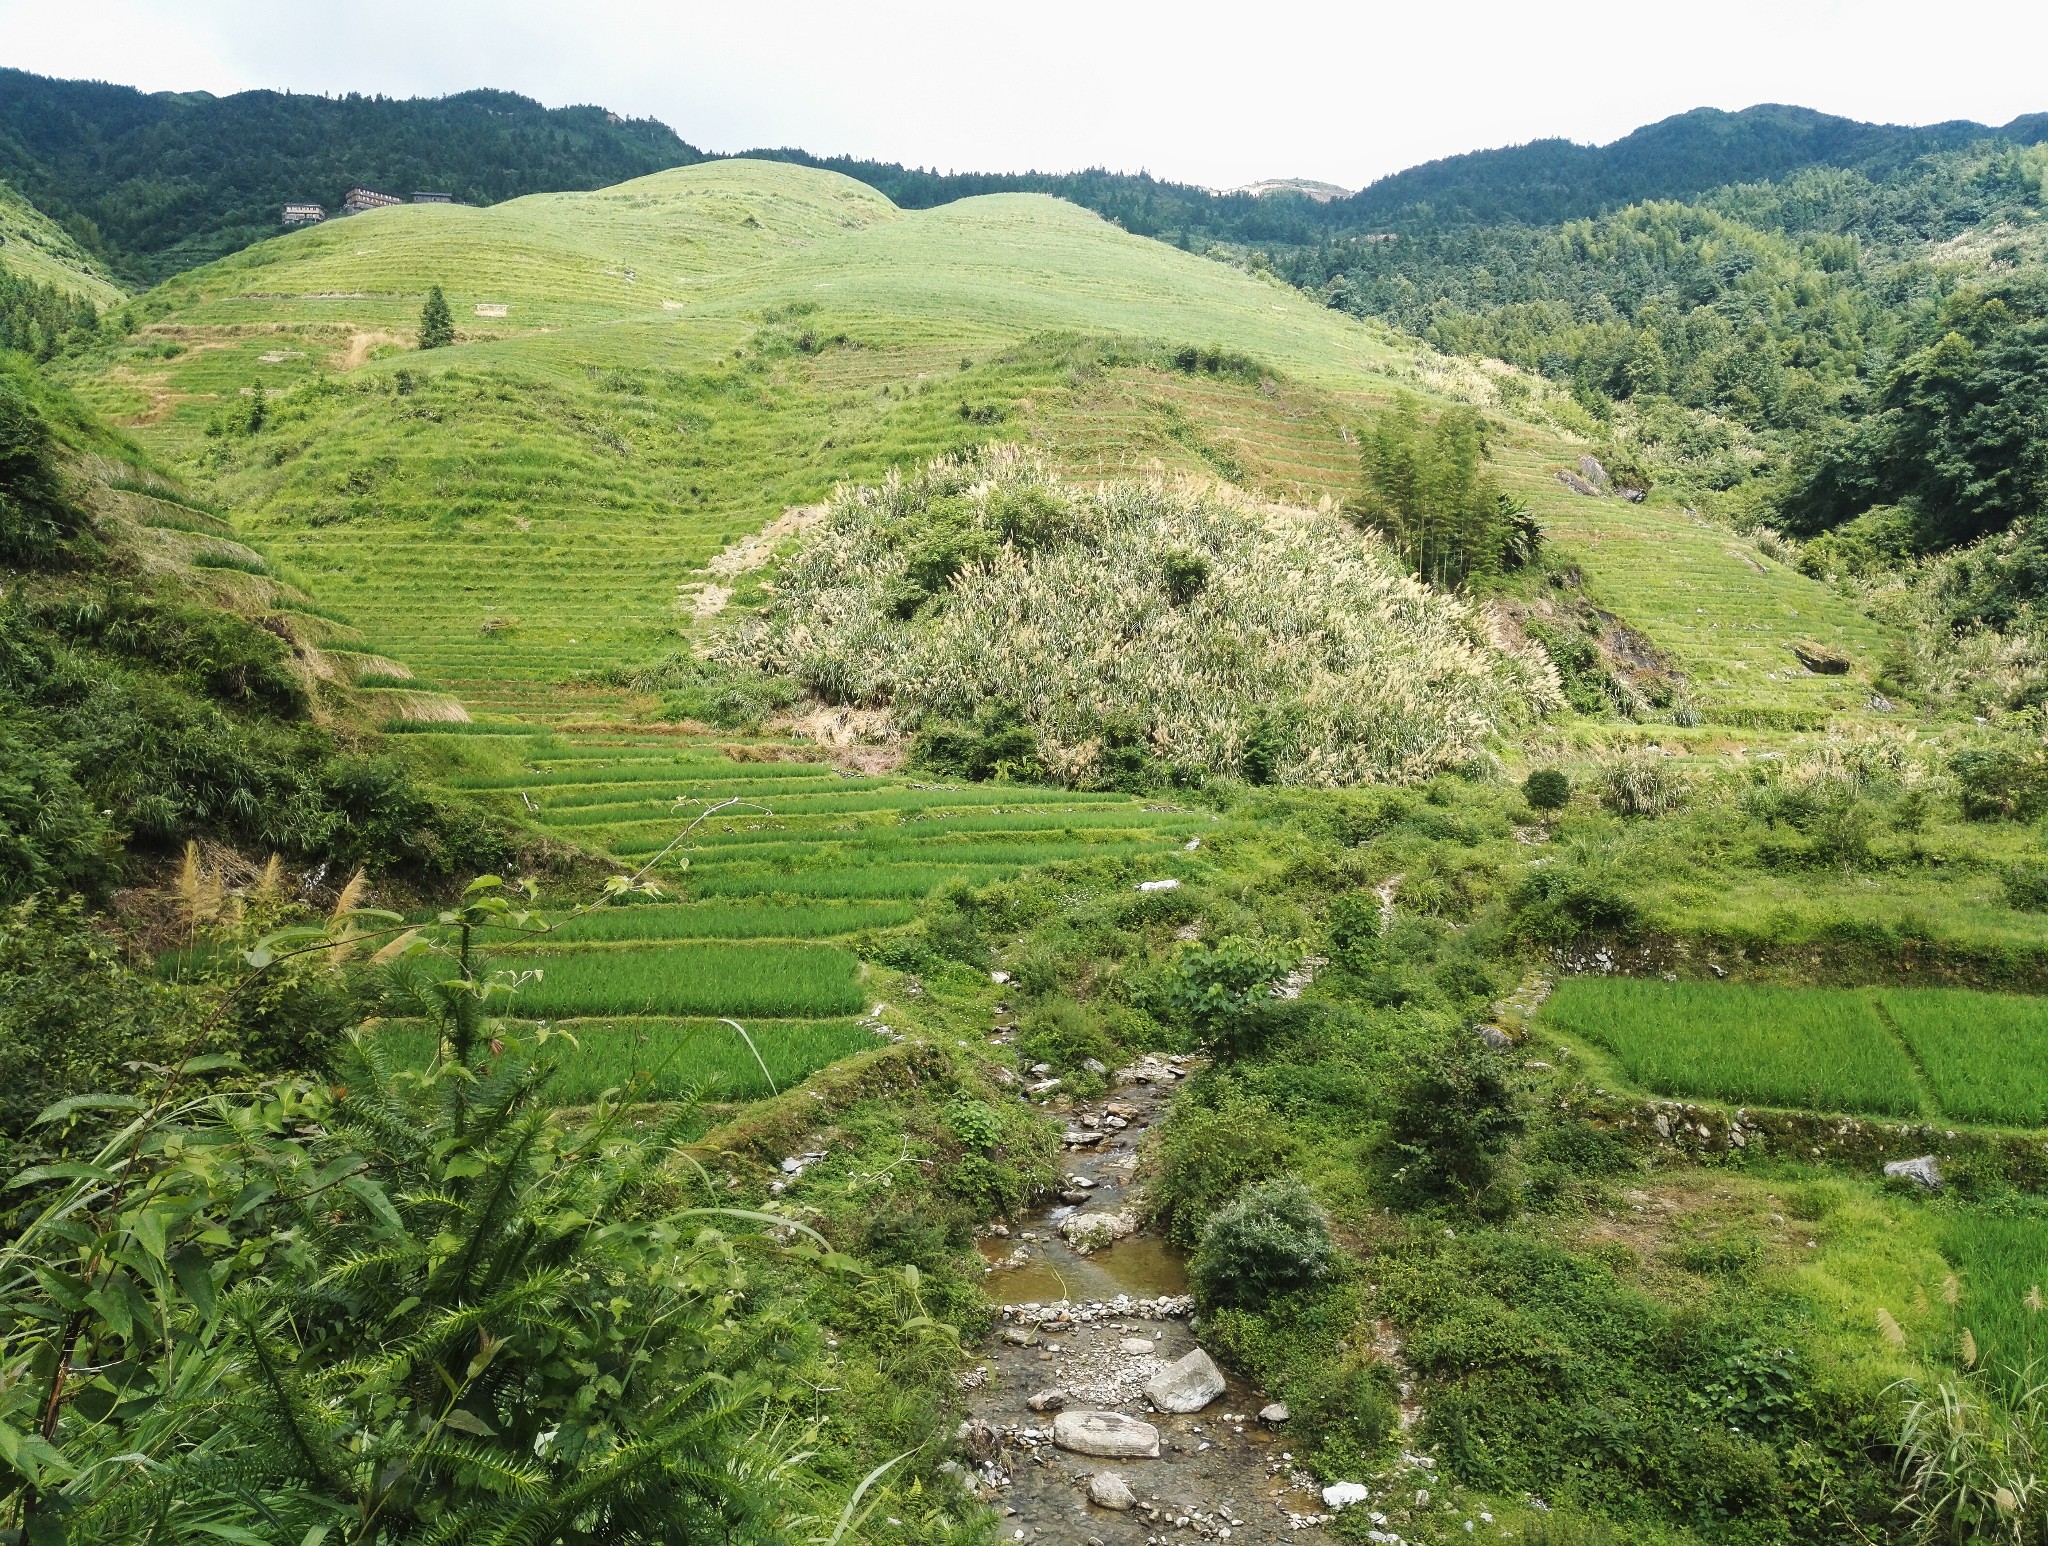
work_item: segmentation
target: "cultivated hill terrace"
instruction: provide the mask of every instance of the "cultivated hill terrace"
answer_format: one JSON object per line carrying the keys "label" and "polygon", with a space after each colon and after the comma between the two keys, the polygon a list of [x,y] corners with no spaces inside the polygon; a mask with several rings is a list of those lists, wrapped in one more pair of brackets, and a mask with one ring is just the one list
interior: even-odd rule
{"label": "cultivated hill terrace", "polygon": [[[559,688],[575,670],[654,659],[686,631],[707,560],[838,483],[991,439],[1024,439],[1079,477],[1158,468],[1221,476],[1303,504],[1347,498],[1356,481],[1356,424],[1398,390],[1488,408],[1507,430],[1502,454],[1517,488],[1584,564],[1596,599],[1631,617],[1696,678],[1703,705],[1744,702],[1767,676],[1821,713],[1859,708],[1868,686],[1804,676],[1783,647],[1798,634],[1866,655],[1870,626],[1826,591],[1656,498],[1639,506],[1572,495],[1550,475],[1583,451],[1537,413],[1504,414],[1490,375],[1268,281],[1119,231],[1090,213],[1044,196],[1009,193],[908,213],[851,179],[790,165],[730,160],[661,173],[595,193],[535,195],[488,209],[404,205],[280,237],[170,281],[137,304],[142,330],[82,387],[97,405],[163,454],[198,467],[277,557],[302,571],[377,644],[479,710],[572,714],[596,699]],[[461,347],[418,356],[407,348],[426,287],[448,292]],[[207,435],[208,425],[261,390],[274,424],[260,444]],[[1186,346],[1242,357],[1250,371],[1173,370],[1170,354]],[[1659,563],[1604,562],[1638,550]]]}

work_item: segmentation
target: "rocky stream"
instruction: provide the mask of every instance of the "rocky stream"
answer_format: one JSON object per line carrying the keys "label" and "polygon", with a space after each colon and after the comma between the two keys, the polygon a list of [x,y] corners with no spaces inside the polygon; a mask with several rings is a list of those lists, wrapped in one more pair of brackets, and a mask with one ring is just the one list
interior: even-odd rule
{"label": "rocky stream", "polygon": [[1058,1202],[981,1241],[990,1268],[986,1289],[1003,1308],[1000,1326],[965,1376],[971,1412],[959,1435],[966,1479],[1002,1516],[999,1540],[1082,1546],[1148,1546],[1183,1540],[1271,1541],[1326,1522],[1330,1507],[1289,1447],[1287,1410],[1218,1366],[1201,1344],[1181,1258],[1166,1242],[1143,1231],[1135,1186],[1139,1144],[1188,1070],[1185,1059],[1148,1057],[1117,1074],[1107,1097],[1071,1108],[1061,1157],[1066,1181]]}

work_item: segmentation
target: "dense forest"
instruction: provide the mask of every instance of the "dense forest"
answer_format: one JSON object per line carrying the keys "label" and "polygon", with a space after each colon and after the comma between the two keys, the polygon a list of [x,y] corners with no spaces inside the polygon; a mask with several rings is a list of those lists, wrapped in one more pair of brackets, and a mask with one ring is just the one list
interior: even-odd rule
{"label": "dense forest", "polygon": [[151,94],[99,82],[62,81],[0,69],[0,178],[7,179],[133,285],[148,284],[277,233],[280,206],[289,199],[310,199],[334,207],[352,183],[447,192],[462,202],[491,203],[533,192],[597,188],[703,157],[666,127],[650,120],[626,120],[595,106],[549,109],[516,94],[482,89],[439,99],[333,98],[272,92]]}

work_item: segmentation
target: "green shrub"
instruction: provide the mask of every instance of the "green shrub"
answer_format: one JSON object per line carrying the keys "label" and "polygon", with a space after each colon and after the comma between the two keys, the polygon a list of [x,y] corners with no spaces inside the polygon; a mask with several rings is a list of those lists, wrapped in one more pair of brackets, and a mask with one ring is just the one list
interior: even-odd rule
{"label": "green shrub", "polygon": [[1002,1135],[1001,1115],[985,1101],[963,1097],[950,1102],[943,1113],[946,1126],[965,1147],[984,1152],[996,1147]]}
{"label": "green shrub", "polygon": [[65,495],[49,428],[40,411],[10,378],[0,373],[0,562],[43,565],[60,557],[67,543],[84,529],[84,517]]}
{"label": "green shrub", "polygon": [[1016,1047],[1027,1064],[1046,1063],[1069,1075],[1091,1058],[1113,1068],[1123,1055],[1095,1014],[1088,1008],[1065,996],[1052,996],[1037,1004],[1020,1019]]}
{"label": "green shrub", "polygon": [[1962,814],[1969,820],[2030,820],[2048,809],[2048,751],[2038,746],[1971,748],[1957,752],[1950,761],[1958,785]]}
{"label": "green shrub", "polygon": [[1201,1046],[1223,1057],[1242,1057],[1256,1050],[1270,1029],[1271,985],[1293,967],[1292,957],[1264,943],[1232,937],[1213,947],[1186,945],[1164,971],[1157,998],[1166,1018],[1189,1029]]}
{"label": "green shrub", "polygon": [[2024,862],[2007,867],[2002,878],[2002,890],[2007,905],[2016,910],[2048,913],[2048,865],[2035,862]]}
{"label": "green shrub", "polygon": [[912,745],[912,762],[920,767],[977,781],[996,779],[1028,781],[1043,777],[1036,734],[1015,704],[994,699],[979,706],[968,724],[939,720],[921,728]]}
{"label": "green shrub", "polygon": [[117,877],[115,840],[111,829],[74,778],[71,763],[42,746],[26,724],[15,724],[0,710],[0,905],[16,902],[44,889],[102,893]]}
{"label": "green shrub", "polygon": [[1210,1217],[1247,1187],[1282,1172],[1295,1151],[1295,1141],[1285,1133],[1275,1112],[1264,1104],[1236,1098],[1216,1107],[1191,1103],[1192,1091],[1174,1104],[1161,1128],[1155,1161],[1158,1179],[1148,1191],[1152,1211],[1170,1242],[1187,1249],[1197,1246]]}
{"label": "green shrub", "polygon": [[1284,1177],[1251,1186],[1213,1217],[1190,1264],[1191,1280],[1204,1307],[1266,1307],[1276,1297],[1294,1293],[1326,1280],[1336,1268],[1338,1257],[1326,1216],[1304,1183]]}
{"label": "green shrub", "polygon": [[1491,1185],[1510,1140],[1524,1125],[1515,1109],[1507,1059],[1474,1039],[1437,1050],[1399,1091],[1388,1129],[1388,1143],[1395,1161],[1394,1182],[1415,1200],[1473,1202]]}
{"label": "green shrub", "polygon": [[1542,812],[1560,811],[1569,803],[1571,792],[1569,780],[1563,772],[1555,769],[1539,769],[1531,772],[1524,780],[1522,791],[1525,799],[1532,809]]}
{"label": "green shrub", "polygon": [[1564,943],[1588,934],[1627,936],[1643,921],[1640,907],[1614,881],[1591,866],[1562,865],[1529,871],[1510,897],[1510,923],[1516,934],[1529,941],[1548,944]]}

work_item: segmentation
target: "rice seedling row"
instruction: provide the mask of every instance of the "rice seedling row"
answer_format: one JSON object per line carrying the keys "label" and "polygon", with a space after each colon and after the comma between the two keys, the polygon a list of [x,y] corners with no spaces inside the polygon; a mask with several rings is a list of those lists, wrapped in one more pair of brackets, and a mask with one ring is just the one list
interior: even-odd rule
{"label": "rice seedling row", "polygon": [[736,944],[720,942],[628,951],[601,951],[518,957],[507,954],[500,964],[514,970],[536,970],[542,974],[519,989],[516,1002],[521,1014],[539,1017],[623,1015],[728,1015],[736,1017],[821,1017],[852,1014],[864,1007],[857,983],[858,961],[850,952],[827,945]]}

